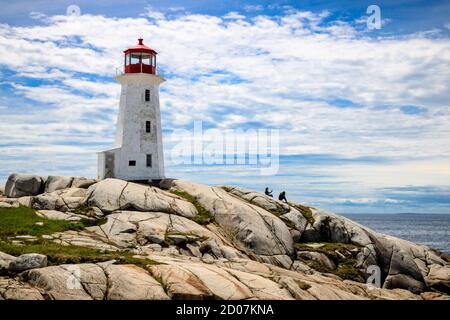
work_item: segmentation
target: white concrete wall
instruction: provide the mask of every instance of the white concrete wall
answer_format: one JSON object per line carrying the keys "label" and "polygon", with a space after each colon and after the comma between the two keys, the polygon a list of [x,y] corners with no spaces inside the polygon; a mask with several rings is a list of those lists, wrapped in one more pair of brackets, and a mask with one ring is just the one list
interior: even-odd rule
{"label": "white concrete wall", "polygon": [[[139,180],[160,179],[164,178],[164,163],[159,98],[159,85],[165,80],[157,75],[143,74],[139,74],[127,74],[116,77],[122,86],[114,149],[115,159],[114,169],[116,178],[128,180]],[[100,165],[105,166],[105,161],[99,157],[99,174],[100,178],[104,178],[105,171],[100,169]],[[146,158],[147,154],[152,154],[152,168],[146,167]],[[150,102],[145,101],[145,90],[150,89]],[[151,133],[146,133],[146,121],[151,121]],[[136,161],[136,166],[129,166],[130,159]]]}
{"label": "white concrete wall", "polygon": [[97,172],[98,172],[97,178],[104,179],[105,177],[105,153],[103,152],[99,152],[98,154],[97,152],[98,160],[98,168]]}

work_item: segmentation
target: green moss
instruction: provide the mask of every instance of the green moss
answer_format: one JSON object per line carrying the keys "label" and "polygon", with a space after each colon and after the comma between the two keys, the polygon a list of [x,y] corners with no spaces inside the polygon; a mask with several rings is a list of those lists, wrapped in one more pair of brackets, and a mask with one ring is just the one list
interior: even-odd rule
{"label": "green moss", "polygon": [[[303,261],[314,269],[320,272],[330,272],[344,279],[356,281],[360,282],[364,282],[361,272],[356,267],[356,258],[357,252],[353,249],[360,249],[360,246],[351,244],[337,243],[318,243],[324,245],[320,247],[311,247],[307,245],[312,243],[295,243],[294,246],[299,251],[304,251],[319,252],[324,254],[336,264],[336,269],[331,271],[324,270],[323,267],[311,261]],[[337,250],[346,257],[344,259],[336,253]]]}
{"label": "green moss", "polygon": [[[24,206],[21,206],[17,208],[0,208],[0,240],[12,236],[23,235],[40,236],[45,234],[49,234],[71,230],[80,230],[87,226],[95,225],[99,223],[98,221],[92,221],[87,219],[83,219],[79,222],[75,222],[59,220],[51,220],[39,217],[35,212],[35,210]],[[38,222],[44,223],[42,226],[35,224]]]}
{"label": "green moss", "polygon": [[308,284],[300,280],[296,279],[294,279],[294,280],[302,290],[307,290],[311,288],[311,285]]}
{"label": "green moss", "polygon": [[89,216],[93,211],[92,207],[88,206],[84,204],[75,209],[74,212],[76,214],[80,214],[84,215]]}
{"label": "green moss", "polygon": [[[129,252],[110,252],[86,247],[76,246],[65,246],[49,240],[45,240],[40,236],[71,230],[80,230],[86,227],[102,224],[106,222],[106,218],[96,220],[86,219],[77,222],[73,222],[57,220],[50,220],[37,216],[34,209],[22,206],[18,208],[0,208],[0,252],[2,252],[16,256],[27,253],[39,253],[47,255],[49,264],[54,265],[73,263],[94,263],[115,260],[119,263],[126,264],[133,264],[141,266],[156,264],[155,260],[135,258],[133,254]],[[36,241],[19,244],[10,243],[10,238],[18,235],[28,235],[36,237]],[[43,222],[42,226],[36,225],[37,222]]]}
{"label": "green moss", "polygon": [[124,264],[133,264],[141,266],[160,264],[154,260],[137,258],[131,253],[127,252],[113,252],[78,246],[66,246],[47,240],[38,240],[37,242],[20,245],[9,243],[5,241],[0,241],[0,251],[9,254],[16,256],[28,253],[38,253],[47,255],[49,265],[71,264],[84,263],[94,263],[103,262],[111,260],[117,260],[117,263]]}
{"label": "green moss", "polygon": [[289,203],[289,205],[295,208],[300,211],[302,215],[306,218],[307,222],[311,225],[313,225],[315,221],[312,214],[311,208],[303,205],[297,204]]}
{"label": "green moss", "polygon": [[196,198],[188,193],[183,191],[173,190],[171,188],[170,192],[185,199],[193,204],[197,210],[198,213],[192,220],[198,223],[198,224],[205,225],[210,223],[214,221],[214,218],[211,212],[207,210],[200,204]]}
{"label": "green moss", "polygon": [[345,280],[352,280],[358,282],[364,282],[364,278],[362,276],[361,272],[355,267],[356,261],[353,259],[349,259],[349,260],[339,263],[336,269],[332,271],[334,272],[332,273],[340,277]]}

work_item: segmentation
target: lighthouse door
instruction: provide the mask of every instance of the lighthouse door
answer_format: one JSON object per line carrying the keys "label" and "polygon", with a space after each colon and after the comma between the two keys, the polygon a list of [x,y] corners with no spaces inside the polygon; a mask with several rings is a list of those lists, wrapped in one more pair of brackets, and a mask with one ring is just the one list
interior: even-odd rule
{"label": "lighthouse door", "polygon": [[105,165],[105,178],[114,178],[114,166],[115,158],[114,153],[108,153],[106,154]]}

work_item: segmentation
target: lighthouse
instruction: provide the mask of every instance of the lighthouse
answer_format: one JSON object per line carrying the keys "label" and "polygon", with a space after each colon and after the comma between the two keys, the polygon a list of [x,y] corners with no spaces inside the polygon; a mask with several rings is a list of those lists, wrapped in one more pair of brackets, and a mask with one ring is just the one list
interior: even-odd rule
{"label": "lighthouse", "polygon": [[102,179],[109,178],[117,178],[130,181],[142,181],[159,180],[164,178],[164,165],[159,98],[159,85],[166,80],[156,73],[156,58],[157,52],[144,44],[142,39],[138,39],[138,45],[124,50],[124,66],[115,78],[121,85],[121,93],[114,148],[98,153],[98,178]]}

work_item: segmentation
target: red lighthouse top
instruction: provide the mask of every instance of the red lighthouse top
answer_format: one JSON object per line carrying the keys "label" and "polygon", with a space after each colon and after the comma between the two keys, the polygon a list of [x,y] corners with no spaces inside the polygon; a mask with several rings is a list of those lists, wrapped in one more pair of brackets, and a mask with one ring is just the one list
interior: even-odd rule
{"label": "red lighthouse top", "polygon": [[156,74],[156,56],[157,52],[151,48],[143,44],[143,39],[139,37],[138,41],[139,41],[137,45],[129,48],[124,51],[124,59],[125,57],[124,67],[125,73],[139,73]]}

